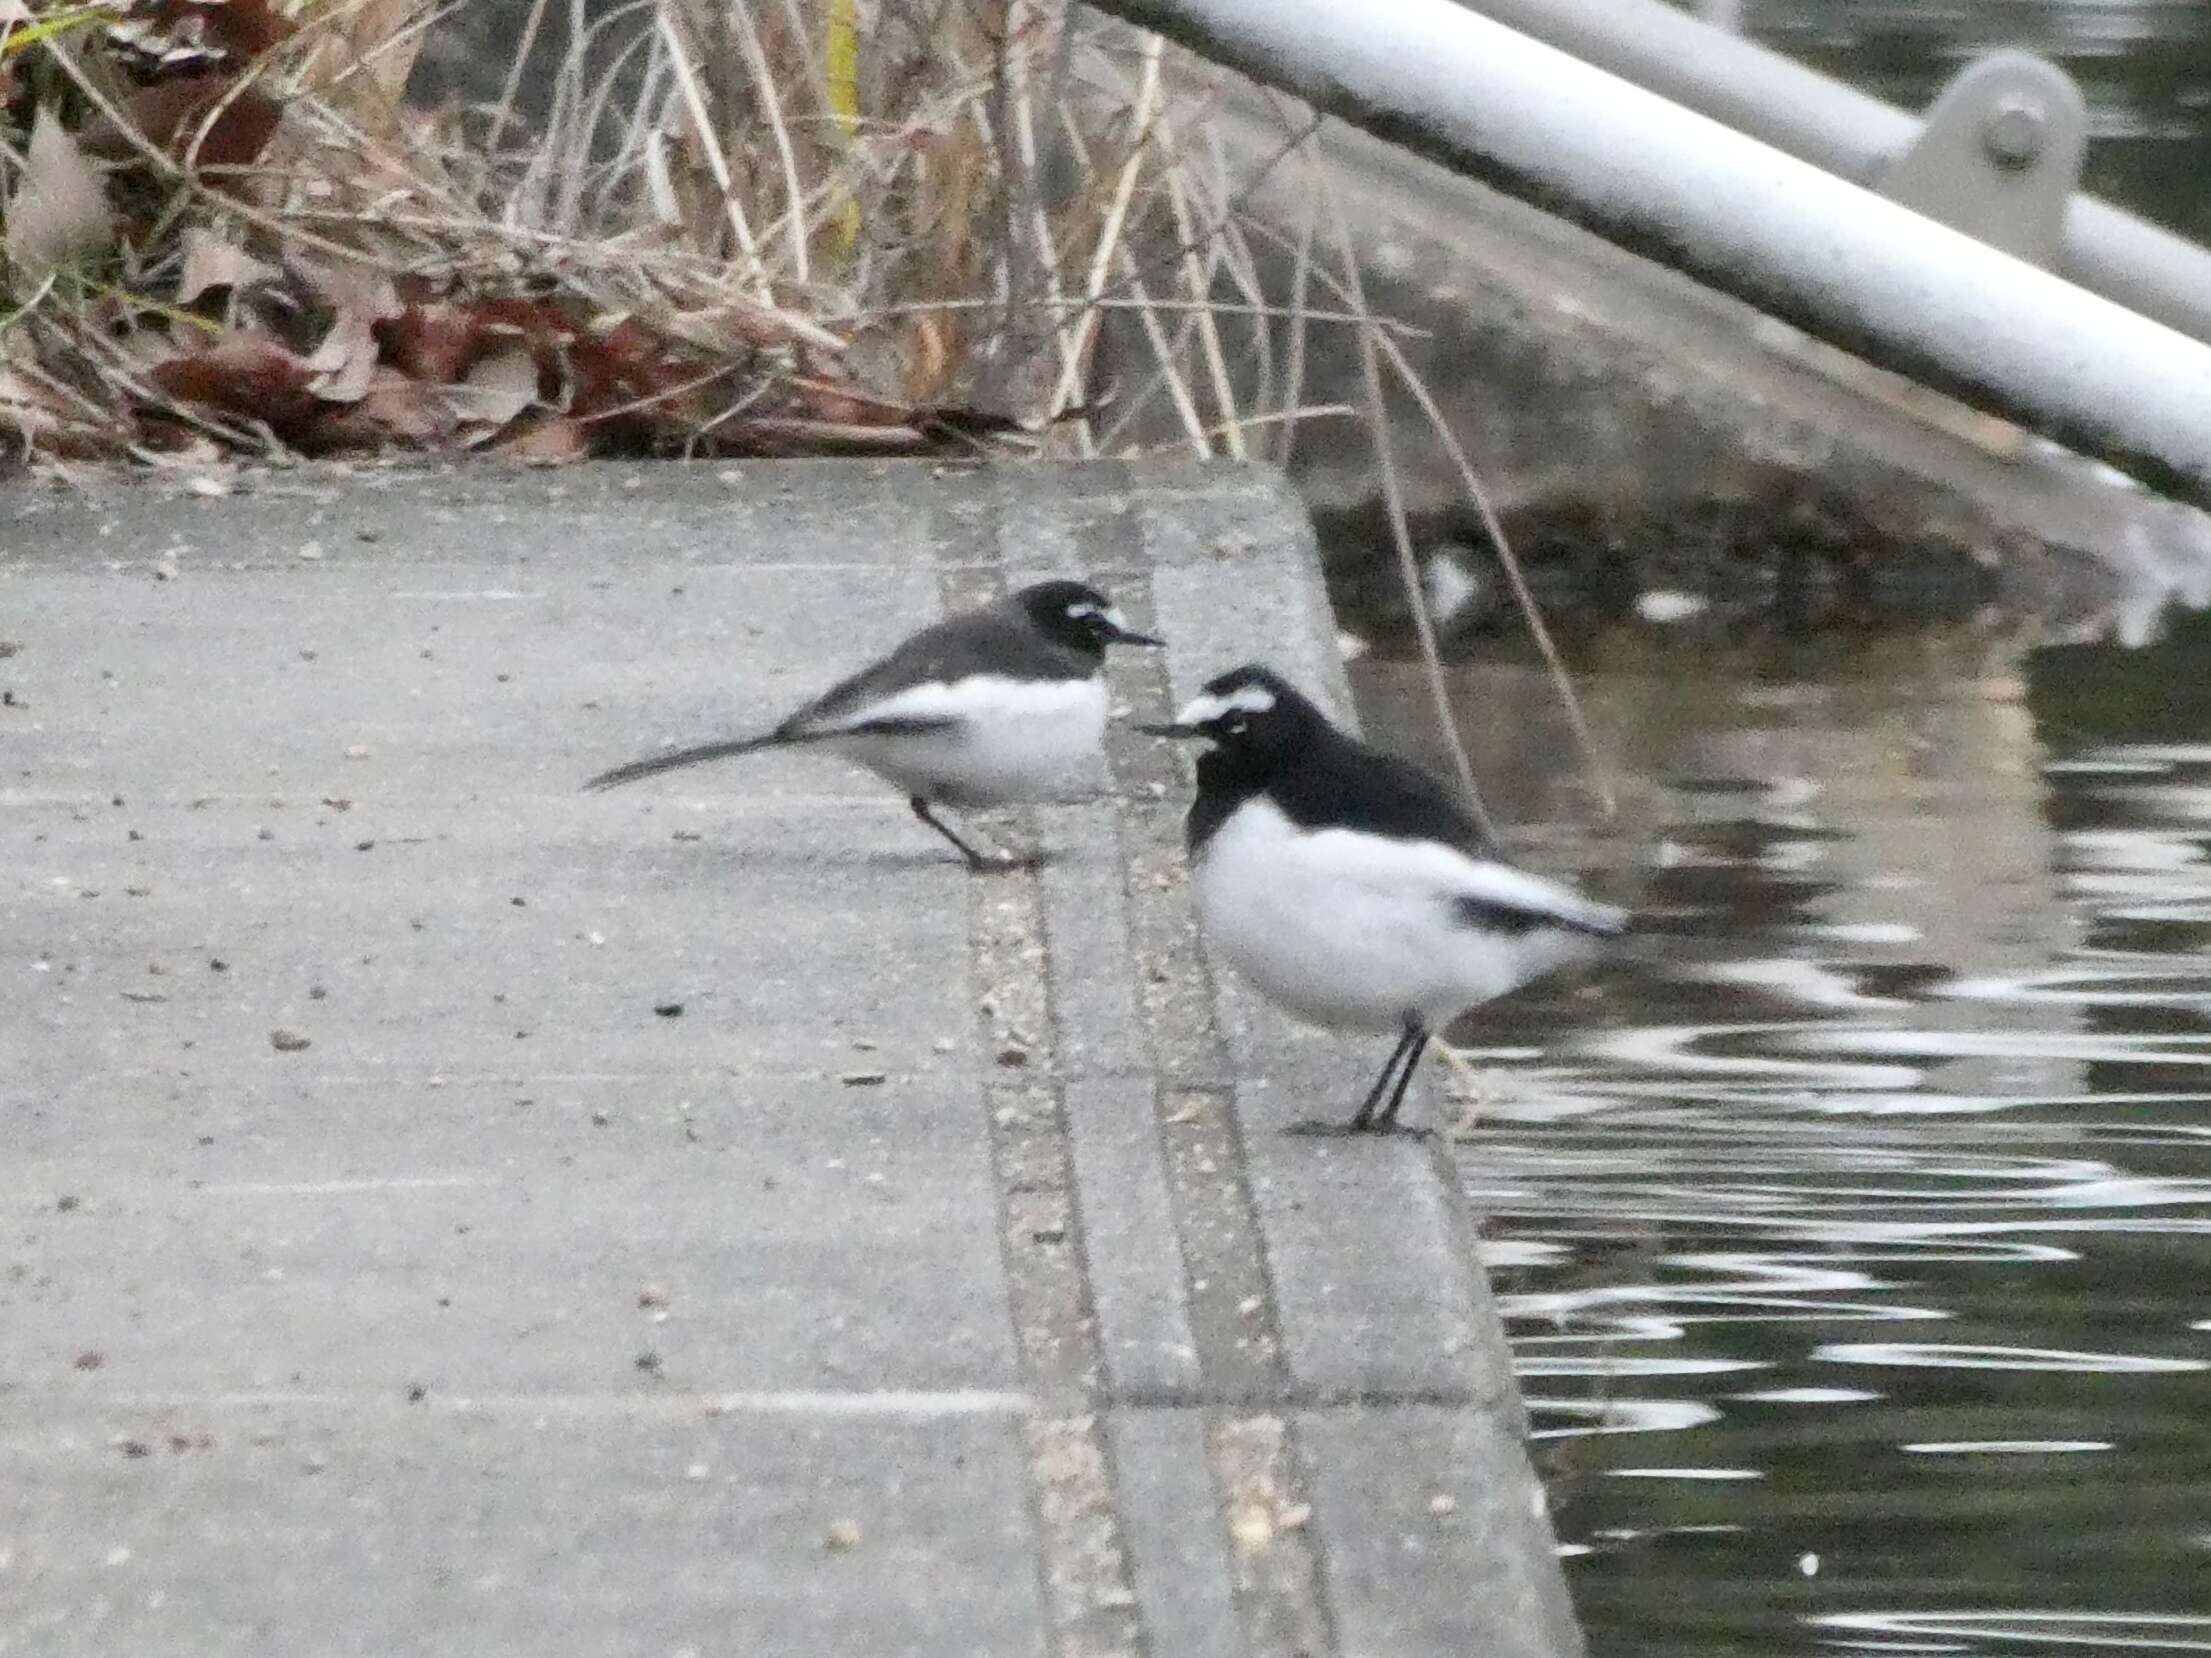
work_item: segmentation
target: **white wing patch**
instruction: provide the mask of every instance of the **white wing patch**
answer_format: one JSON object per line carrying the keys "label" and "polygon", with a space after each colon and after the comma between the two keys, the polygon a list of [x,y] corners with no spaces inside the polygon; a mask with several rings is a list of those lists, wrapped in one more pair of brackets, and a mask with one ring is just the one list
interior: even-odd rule
{"label": "white wing patch", "polygon": [[1275,695],[1260,684],[1246,684],[1224,695],[1202,694],[1191,700],[1177,716],[1177,723],[1186,726],[1200,726],[1236,713],[1261,714],[1275,708]]}
{"label": "white wing patch", "polygon": [[1071,788],[1096,786],[1085,775],[1098,768],[1109,699],[1102,676],[1042,682],[990,674],[910,687],[810,729],[809,734],[910,793],[956,806],[985,806],[1059,797]]}
{"label": "white wing patch", "polygon": [[1553,918],[1566,927],[1608,933],[1619,932],[1629,921],[1626,911],[1590,900],[1560,884],[1506,865],[1470,858],[1446,848],[1439,848],[1458,860],[1463,869],[1461,895],[1483,903],[1495,904],[1536,916]]}
{"label": "white wing patch", "polygon": [[1482,858],[1471,858],[1438,840],[1392,840],[1387,836],[1367,836],[1356,829],[1319,829],[1304,836],[1304,856],[1345,884],[1383,893],[1426,890],[1440,898],[1464,898],[1532,915],[1556,917],[1561,926],[1584,926],[1609,933],[1626,921],[1620,911],[1592,901],[1552,880]]}
{"label": "white wing patch", "polygon": [[1425,890],[1440,897],[1465,899],[1552,920],[1565,927],[1610,932],[1625,925],[1624,912],[1584,898],[1558,883],[1499,862],[1476,858],[1436,841],[1405,841],[1338,827],[1306,834],[1306,856],[1348,885],[1381,892]]}
{"label": "white wing patch", "polygon": [[810,727],[809,731],[826,734],[886,723],[991,723],[1051,718],[1057,714],[1083,709],[1097,696],[1097,689],[1090,680],[1027,680],[992,674],[974,674],[952,682],[931,682],[912,686]]}

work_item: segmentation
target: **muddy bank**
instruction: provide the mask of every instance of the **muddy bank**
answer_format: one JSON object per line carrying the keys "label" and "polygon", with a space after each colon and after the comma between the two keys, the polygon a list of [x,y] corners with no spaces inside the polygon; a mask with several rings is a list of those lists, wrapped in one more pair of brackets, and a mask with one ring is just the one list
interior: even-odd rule
{"label": "muddy bank", "polygon": [[[2028,611],[2044,617],[2094,615],[2108,598],[2105,568],[2082,555],[2052,556],[2022,534],[1928,500],[1903,502],[1853,491],[1816,476],[1771,467],[1718,491],[1639,498],[1550,490],[1501,511],[1506,538],[1548,620],[1568,636],[1628,623],[1705,633],[1765,628],[1793,635],[1827,628],[1874,629],[2000,625]],[[1407,525],[1422,559],[1425,597],[1447,640],[1522,636],[1526,628],[1494,545],[1471,506],[1451,503],[1410,512]],[[1383,503],[1372,497],[1313,511],[1334,600],[1347,628],[1384,647],[1409,641],[1413,622]]]}

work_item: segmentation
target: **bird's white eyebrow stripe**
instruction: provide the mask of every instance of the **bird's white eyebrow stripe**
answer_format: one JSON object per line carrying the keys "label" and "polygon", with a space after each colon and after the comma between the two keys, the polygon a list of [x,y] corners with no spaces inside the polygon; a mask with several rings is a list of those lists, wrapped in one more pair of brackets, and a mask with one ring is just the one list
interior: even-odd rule
{"label": "bird's white eyebrow stripe", "polygon": [[1177,723],[1184,725],[1201,725],[1220,718],[1232,712],[1263,713],[1273,708],[1277,699],[1263,685],[1247,684],[1237,688],[1225,696],[1205,692],[1191,700],[1177,717]]}

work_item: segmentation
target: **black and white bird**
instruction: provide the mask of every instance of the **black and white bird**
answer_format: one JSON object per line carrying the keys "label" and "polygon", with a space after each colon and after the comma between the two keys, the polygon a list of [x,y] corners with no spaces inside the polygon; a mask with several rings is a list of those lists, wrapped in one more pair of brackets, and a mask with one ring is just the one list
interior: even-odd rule
{"label": "black and white bird", "polygon": [[1206,740],[1186,829],[1197,906],[1210,944],[1266,997],[1307,1022],[1339,1029],[1399,1032],[1398,1045],[1347,1127],[1355,1132],[1392,1130],[1414,1069],[1433,1034],[1469,1010],[1590,952],[1596,941],[1625,930],[1627,914],[1506,863],[1470,814],[1435,777],[1407,760],[1375,750],[1335,726],[1313,703],[1268,668],[1248,664],[1212,679],[1169,725],[1142,727],[1152,735]]}
{"label": "black and white bird", "polygon": [[974,869],[1005,868],[1007,860],[987,855],[934,814],[933,807],[981,808],[1050,798],[1100,746],[1108,712],[1102,660],[1110,642],[1157,646],[1163,641],[1131,629],[1105,594],[1079,581],[1053,580],[1025,587],[988,606],[951,616],[912,635],[882,659],[844,679],[763,734],[714,742],[644,757],[593,777],[583,787],[599,791],[675,769],[777,747],[820,746],[870,769],[906,793],[913,813],[957,847]]}

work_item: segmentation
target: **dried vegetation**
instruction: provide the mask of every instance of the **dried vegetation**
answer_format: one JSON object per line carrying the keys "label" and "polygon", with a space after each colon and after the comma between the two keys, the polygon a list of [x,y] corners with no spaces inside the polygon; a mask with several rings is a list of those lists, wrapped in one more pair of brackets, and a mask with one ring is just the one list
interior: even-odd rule
{"label": "dried vegetation", "polygon": [[[853,0],[661,0],[609,6],[515,0],[514,61],[496,97],[424,103],[404,96],[425,41],[456,9],[413,0],[118,0],[40,7],[0,0],[1,430],[16,455],[186,457],[464,449],[547,461],[597,454],[904,453],[1054,434],[1070,454],[1116,446],[1160,411],[1198,448],[1238,453],[1295,408],[1275,338],[1300,317],[1261,301],[1222,169],[1188,146],[1203,122],[1169,92],[1158,42],[1027,0],[885,1],[862,19]],[[1150,354],[1099,398],[1101,319],[1117,310]]]}

